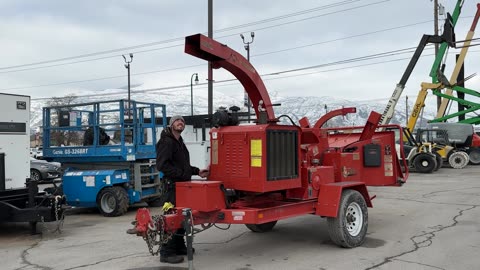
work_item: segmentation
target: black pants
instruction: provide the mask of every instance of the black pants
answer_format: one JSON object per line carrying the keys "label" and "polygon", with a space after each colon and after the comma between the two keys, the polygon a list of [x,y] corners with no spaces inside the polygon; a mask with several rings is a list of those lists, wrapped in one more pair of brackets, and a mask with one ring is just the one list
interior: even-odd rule
{"label": "black pants", "polygon": [[[185,228],[180,228],[175,232],[170,240],[166,243],[161,245],[160,254],[162,256],[168,256],[177,255],[180,250],[186,250],[185,239],[184,240],[185,232]],[[175,188],[175,184],[167,180],[166,183],[167,183],[166,187],[167,191],[164,198],[165,202],[170,202],[175,205],[176,203]]]}
{"label": "black pants", "polygon": [[163,244],[160,250],[160,255],[163,256],[168,256],[177,255],[180,251],[184,250],[185,252],[186,248],[184,237],[185,233],[185,229],[182,228],[177,230],[170,240],[165,244]]}

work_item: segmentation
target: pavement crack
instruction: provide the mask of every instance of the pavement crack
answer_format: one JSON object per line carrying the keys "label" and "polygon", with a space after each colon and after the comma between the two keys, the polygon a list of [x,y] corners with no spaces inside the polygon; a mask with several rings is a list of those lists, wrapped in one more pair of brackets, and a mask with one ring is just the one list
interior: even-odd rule
{"label": "pavement crack", "polygon": [[459,191],[464,190],[479,189],[480,187],[467,187],[469,188],[454,189],[444,190],[436,191],[428,193],[422,195],[423,198],[426,198],[435,195],[439,193]]}
{"label": "pavement crack", "polygon": [[458,224],[458,218],[463,215],[464,212],[471,210],[476,208],[478,206],[471,206],[470,208],[464,209],[459,211],[457,215],[456,215],[451,219],[453,220],[452,224],[444,226],[443,225],[439,225],[431,227],[432,231],[422,232],[421,234],[412,236],[410,239],[414,244],[413,249],[409,250],[393,256],[386,257],[383,262],[377,264],[372,266],[364,269],[367,270],[374,269],[391,262],[394,260],[399,260],[397,258],[407,254],[413,253],[419,250],[419,249],[431,246],[436,235],[438,233],[446,229],[454,227]]}
{"label": "pavement crack", "polygon": [[21,257],[22,264],[23,266],[19,268],[14,269],[17,270],[19,270],[27,267],[32,266],[36,269],[48,270],[52,270],[52,268],[50,267],[43,266],[36,264],[30,262],[27,258],[29,251],[35,248],[39,245],[40,241],[37,241],[31,245],[26,249],[22,252]]}
{"label": "pavement crack", "polygon": [[65,268],[64,270],[68,270],[77,269],[88,267],[101,264],[107,262],[113,261],[118,259],[122,259],[126,257],[135,256],[139,255],[139,253],[133,253],[135,254],[124,255],[116,257],[114,257],[104,260],[98,261],[94,263],[86,264],[73,267],[69,268]]}
{"label": "pavement crack", "polygon": [[394,260],[399,261],[409,263],[415,264],[423,266],[425,266],[437,269],[446,270],[443,268],[427,264],[423,264],[423,263],[416,262],[405,260],[396,259]]}
{"label": "pavement crack", "polygon": [[398,198],[392,197],[390,198],[383,198],[381,199],[388,200],[395,200],[412,202],[425,203],[435,204],[444,205],[464,206],[471,206],[480,207],[480,205],[472,204],[455,203],[443,202],[436,202],[430,201],[416,200],[408,198]]}

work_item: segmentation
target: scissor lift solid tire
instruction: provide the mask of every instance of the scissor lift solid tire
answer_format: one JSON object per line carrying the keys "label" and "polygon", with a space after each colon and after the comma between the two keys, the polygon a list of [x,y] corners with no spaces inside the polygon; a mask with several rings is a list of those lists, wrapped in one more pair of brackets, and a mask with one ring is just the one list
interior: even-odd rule
{"label": "scissor lift solid tire", "polygon": [[121,216],[127,212],[129,204],[128,194],[124,188],[117,186],[107,187],[101,190],[97,197],[97,205],[100,211],[104,216],[109,217]]}

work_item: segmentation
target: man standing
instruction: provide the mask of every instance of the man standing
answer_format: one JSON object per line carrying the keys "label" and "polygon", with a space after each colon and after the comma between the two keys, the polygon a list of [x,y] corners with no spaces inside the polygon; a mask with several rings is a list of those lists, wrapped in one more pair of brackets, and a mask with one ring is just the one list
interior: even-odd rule
{"label": "man standing", "polygon": [[[186,126],[182,116],[172,116],[169,122],[169,127],[162,131],[160,139],[156,145],[156,154],[157,152],[156,163],[157,169],[163,173],[164,177],[163,181],[167,181],[169,189],[167,191],[168,197],[167,201],[175,204],[175,182],[190,181],[192,175],[198,175],[203,178],[208,177],[208,170],[205,169],[201,170],[199,168],[191,166],[189,153],[182,139],[181,134]],[[182,255],[186,255],[187,251],[184,239],[185,229],[179,229],[167,243],[162,245],[160,252],[160,261],[168,263],[181,263],[184,259]]]}

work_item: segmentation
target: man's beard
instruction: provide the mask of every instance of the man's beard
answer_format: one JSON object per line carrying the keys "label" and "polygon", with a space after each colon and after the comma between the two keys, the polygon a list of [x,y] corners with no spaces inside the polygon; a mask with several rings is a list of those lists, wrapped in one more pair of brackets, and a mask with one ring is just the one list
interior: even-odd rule
{"label": "man's beard", "polygon": [[172,127],[173,130],[179,133],[182,133],[184,129],[184,126],[181,126],[177,128],[176,127]]}

